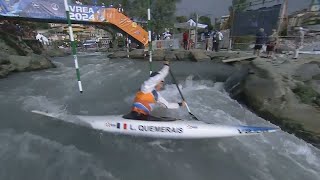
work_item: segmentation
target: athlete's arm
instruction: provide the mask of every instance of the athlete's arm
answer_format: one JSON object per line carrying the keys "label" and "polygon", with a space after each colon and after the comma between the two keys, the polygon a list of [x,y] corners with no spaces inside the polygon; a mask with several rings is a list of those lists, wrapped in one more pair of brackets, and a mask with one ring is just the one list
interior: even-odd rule
{"label": "athlete's arm", "polygon": [[157,73],[160,73],[155,76],[151,77],[143,83],[141,87],[141,91],[144,93],[147,93],[152,92],[152,91],[157,84],[161,81],[165,79],[164,78],[168,75],[169,71],[169,65],[167,64],[165,64],[163,68]]}
{"label": "athlete's arm", "polygon": [[176,109],[184,105],[181,103],[171,103],[164,99],[160,94],[159,92],[158,94],[158,103],[159,103],[165,106],[166,108],[171,109]]}

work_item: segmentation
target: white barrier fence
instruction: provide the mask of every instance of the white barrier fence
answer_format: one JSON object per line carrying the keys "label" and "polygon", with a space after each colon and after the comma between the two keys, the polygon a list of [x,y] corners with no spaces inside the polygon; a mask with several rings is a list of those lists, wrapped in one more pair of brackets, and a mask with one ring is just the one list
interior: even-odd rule
{"label": "white barrier fence", "polygon": [[152,48],[153,50],[158,49],[179,49],[180,47],[180,43],[179,39],[171,39],[167,40],[158,40],[152,41]]}

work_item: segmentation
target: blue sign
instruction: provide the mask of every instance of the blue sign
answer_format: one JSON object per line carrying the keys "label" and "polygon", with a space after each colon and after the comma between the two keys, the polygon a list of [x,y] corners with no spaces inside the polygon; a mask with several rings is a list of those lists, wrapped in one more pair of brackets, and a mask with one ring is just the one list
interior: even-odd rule
{"label": "blue sign", "polygon": [[[61,19],[66,19],[66,15],[65,11],[64,2],[63,0],[0,0],[0,16],[21,17],[29,18],[50,19],[58,20]],[[97,6],[89,6],[70,4],[69,6],[70,16],[71,20],[82,21],[97,21],[101,22],[105,21],[105,9],[101,7]]]}

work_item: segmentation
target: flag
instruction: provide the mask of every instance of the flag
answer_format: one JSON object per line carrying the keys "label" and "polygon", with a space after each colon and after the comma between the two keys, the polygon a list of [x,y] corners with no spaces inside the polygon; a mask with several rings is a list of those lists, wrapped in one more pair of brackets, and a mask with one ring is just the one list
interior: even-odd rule
{"label": "flag", "polygon": [[126,131],[127,127],[127,124],[125,123],[124,122],[122,128],[121,127],[121,123],[117,123],[117,129],[123,129],[121,128],[125,129]]}

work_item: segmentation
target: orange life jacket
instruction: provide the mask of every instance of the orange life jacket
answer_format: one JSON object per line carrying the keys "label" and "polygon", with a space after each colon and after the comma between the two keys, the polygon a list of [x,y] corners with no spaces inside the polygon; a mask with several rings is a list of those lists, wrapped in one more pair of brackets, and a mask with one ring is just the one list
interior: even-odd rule
{"label": "orange life jacket", "polygon": [[132,108],[132,112],[133,111],[146,115],[149,115],[152,110],[152,106],[157,102],[158,98],[158,94],[155,89],[152,92],[148,93],[144,93],[140,91],[136,93],[136,94]]}

